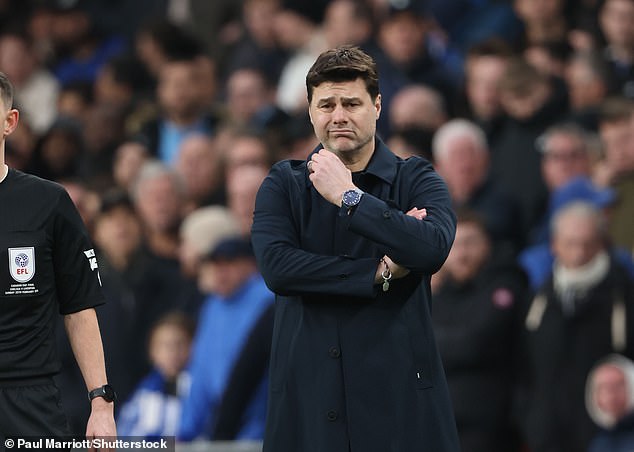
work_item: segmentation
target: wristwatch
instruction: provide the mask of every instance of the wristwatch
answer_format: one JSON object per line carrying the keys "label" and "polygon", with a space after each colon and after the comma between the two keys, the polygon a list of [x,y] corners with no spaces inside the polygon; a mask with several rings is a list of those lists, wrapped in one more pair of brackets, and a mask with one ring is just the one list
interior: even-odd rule
{"label": "wristwatch", "polygon": [[117,397],[115,392],[112,386],[107,384],[90,391],[88,395],[90,401],[98,397],[102,397],[105,401],[110,403],[115,401]]}
{"label": "wristwatch", "polygon": [[344,192],[342,196],[342,205],[350,211],[354,207],[358,205],[364,192],[356,187],[355,189],[351,189]]}

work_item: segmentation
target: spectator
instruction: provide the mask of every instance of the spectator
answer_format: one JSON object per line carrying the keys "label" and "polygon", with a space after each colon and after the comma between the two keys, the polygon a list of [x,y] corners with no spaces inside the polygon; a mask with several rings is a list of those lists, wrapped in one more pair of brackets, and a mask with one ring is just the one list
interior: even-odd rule
{"label": "spectator", "polygon": [[522,53],[527,62],[528,62],[544,74],[554,79],[557,83],[561,83],[565,72],[566,64],[572,51],[571,46],[565,41],[547,41],[543,42],[533,43],[527,46]]}
{"label": "spectator", "polygon": [[135,184],[133,195],[133,202],[142,222],[146,239],[146,245],[151,254],[171,265],[177,266],[178,230],[182,217],[182,210],[185,192],[183,182],[175,171],[156,161],[149,161],[142,166]]}
{"label": "spectator", "polygon": [[517,233],[517,207],[513,199],[499,188],[496,180],[489,178],[489,151],[484,133],[478,126],[466,120],[455,119],[448,122],[437,131],[433,140],[434,167],[447,183],[454,208],[466,207],[480,214],[493,241],[498,245],[502,243],[516,248],[519,244],[520,238]]}
{"label": "spectator", "polygon": [[610,255],[601,214],[593,205],[582,202],[574,202],[561,209],[553,219],[552,247],[555,259],[550,277],[532,302],[525,318],[525,333],[524,346],[527,354],[522,360],[521,374],[525,379],[523,402],[519,409],[522,414],[525,439],[532,452],[558,450],[563,452],[586,450],[596,431],[583,405],[586,377],[597,359],[615,351],[631,357],[634,351],[634,284],[624,270]]}
{"label": "spectator", "polygon": [[262,379],[266,377],[268,372],[271,349],[273,324],[274,320],[274,308],[272,304],[261,314],[257,322],[253,327],[234,365],[221,401],[218,406],[217,417],[212,437],[219,441],[224,440],[234,440],[240,431],[243,414],[260,386]]}
{"label": "spectator", "polygon": [[402,9],[390,7],[388,16],[380,23],[377,33],[377,41],[378,47],[375,51],[371,52],[378,66],[378,71],[381,75],[381,90],[383,110],[377,125],[377,129],[380,135],[385,137],[389,136],[389,109],[392,99],[398,90],[409,84],[421,83],[438,90],[446,99],[450,98],[450,92],[455,88],[448,71],[437,57],[431,50],[429,31],[429,19],[414,4]]}
{"label": "spectator", "polygon": [[432,144],[433,132],[415,127],[413,128],[407,128],[403,130],[392,133],[390,137],[386,142],[388,146],[395,154],[404,159],[417,155],[431,161],[432,159]]}
{"label": "spectator", "polygon": [[630,0],[605,0],[599,12],[599,21],[602,34],[607,42],[603,53],[610,69],[610,75],[609,94],[614,95],[620,95],[630,98],[634,98],[634,3]]}
{"label": "spectator", "polygon": [[98,29],[97,23],[83,7],[77,2],[67,6],[61,3],[53,15],[51,33],[52,42],[55,50],[56,63],[54,67],[54,72],[57,78],[62,85],[77,81],[94,82],[100,68],[112,57],[123,53],[125,49],[125,43],[122,38],[114,35],[107,35],[104,30]]}
{"label": "spectator", "polygon": [[170,61],[175,60],[184,60],[193,59],[202,52],[201,43],[185,29],[166,20],[162,19],[148,21],[142,25],[136,34],[136,38],[134,44],[136,53],[148,72],[154,79],[158,79],[164,65]]}
{"label": "spectator", "polygon": [[197,280],[202,258],[209,254],[221,239],[239,234],[239,224],[226,207],[220,206],[207,206],[194,210],[185,217],[180,228],[180,241],[179,256],[182,272],[187,278]]}
{"label": "spectator", "polygon": [[244,24],[243,36],[228,53],[226,69],[224,76],[244,67],[256,67],[265,72],[267,78],[273,84],[277,85],[283,67],[287,60],[287,52],[280,46],[276,36],[275,23],[275,18],[281,7],[281,0],[243,0],[242,5],[242,16]]}
{"label": "spectator", "polygon": [[64,179],[75,178],[79,177],[85,152],[85,147],[80,124],[69,118],[61,117],[56,120],[48,131],[38,141],[29,166],[29,172],[46,179],[57,181]]}
{"label": "spectator", "polygon": [[0,38],[0,71],[4,72],[13,82],[15,87],[15,101],[19,106],[24,118],[29,124],[34,133],[38,135],[43,134],[52,125],[57,113],[57,98],[60,87],[56,79],[47,69],[40,65],[28,35],[17,32],[5,32]]}
{"label": "spectator", "polygon": [[594,438],[587,452],[625,452],[634,448],[634,363],[624,356],[612,354],[599,362],[589,374],[586,386],[586,406],[592,419],[601,429],[600,433]]}
{"label": "spectator", "polygon": [[180,146],[174,168],[184,184],[185,194],[183,209],[184,214],[197,208],[208,205],[226,203],[226,196],[221,165],[222,159],[213,139],[207,135],[201,134],[192,134],[184,139]]}
{"label": "spectator", "polygon": [[207,111],[207,106],[204,102],[205,98],[201,90],[201,85],[199,81],[200,69],[198,60],[194,57],[185,59],[171,60],[161,66],[157,91],[158,100],[161,112],[158,117],[149,121],[142,127],[140,134],[147,144],[148,149],[165,163],[171,165],[177,160],[178,149],[187,136],[194,133],[213,134],[217,119]]}
{"label": "spectator", "polygon": [[409,129],[421,129],[432,133],[448,120],[448,115],[443,97],[435,89],[419,84],[417,85],[409,85],[402,88],[395,94],[391,102],[389,113],[390,132],[397,133]]}
{"label": "spectator", "polygon": [[275,104],[275,89],[270,84],[261,70],[254,68],[243,68],[232,73],[227,81],[227,107],[229,115],[228,121],[239,127],[250,128],[268,136],[277,142],[283,141],[284,135],[289,122],[289,116]]}
{"label": "spectator", "polygon": [[574,53],[568,62],[565,74],[565,79],[569,95],[570,105],[573,116],[587,125],[596,128],[598,117],[598,111],[608,92],[609,84],[609,69],[600,53],[587,51]]}
{"label": "spectator", "polygon": [[74,82],[66,85],[61,88],[57,101],[57,106],[58,116],[72,118],[78,122],[82,122],[90,108],[94,102],[94,92],[92,84],[87,82]]}
{"label": "spectator", "polygon": [[116,56],[107,61],[98,71],[94,85],[94,97],[96,102],[100,104],[107,104],[121,109],[129,113],[130,110],[135,102],[144,97],[148,97],[152,93],[148,91],[148,87],[151,87],[150,77],[145,68],[139,60],[131,56]]}
{"label": "spectator", "polygon": [[606,100],[601,109],[599,124],[599,132],[604,151],[604,158],[595,168],[594,181],[601,186],[609,186],[617,192],[617,201],[610,214],[610,236],[616,245],[624,248],[634,255],[634,194],[634,143],[632,130],[634,105],[631,101],[621,98],[615,98]]}
{"label": "spectator", "polygon": [[108,104],[95,104],[89,108],[81,122],[85,152],[82,159],[82,176],[90,180],[95,187],[112,187],[113,162],[116,149],[125,138],[124,113],[120,107]]}
{"label": "spectator", "polygon": [[523,23],[524,27],[524,45],[528,45],[537,43],[563,41],[567,39],[568,26],[566,18],[564,14],[565,4],[565,0],[548,0],[544,1],[524,0],[513,0],[513,6],[517,15]]}
{"label": "spectator", "polygon": [[443,276],[439,288],[435,290],[433,302],[433,325],[443,362],[452,399],[461,446],[464,452],[509,452],[518,450],[517,432],[511,421],[511,407],[519,347],[520,314],[525,308],[526,278],[510,256],[496,255],[484,223],[472,212],[459,211],[455,241],[441,272]]}
{"label": "spectator", "polygon": [[294,115],[307,111],[308,107],[305,92],[305,77],[314,60],[328,45],[323,30],[317,22],[301,9],[301,5],[293,4],[293,2],[287,2],[284,8],[277,13],[275,19],[275,29],[277,38],[283,47],[288,50],[291,55],[282,70],[277,87],[277,105],[289,114]]}
{"label": "spectator", "polygon": [[267,175],[269,170],[261,167],[253,166],[243,166],[233,170],[231,177],[227,181],[228,206],[232,213],[239,223],[239,231],[241,235],[248,238],[250,234],[255,206],[256,195],[262,182]]}
{"label": "spectator", "polygon": [[[549,202],[549,209],[543,220],[548,222],[543,225],[546,229],[542,230],[535,236],[536,244],[525,249],[519,254],[519,262],[529,276],[530,284],[533,291],[539,290],[547,280],[555,260],[550,242],[550,237],[552,226],[552,218],[569,203],[577,201],[582,201],[592,204],[604,214],[608,211],[615,200],[615,194],[613,190],[597,187],[592,184],[590,180],[584,177],[576,177],[551,194]],[[621,250],[614,249],[615,258],[634,275],[634,267],[631,256]]]}
{"label": "spectator", "polygon": [[[231,370],[254,325],[272,303],[273,296],[258,273],[249,241],[234,238],[220,241],[200,266],[199,284],[204,292],[209,294],[201,312],[198,330],[195,337],[191,363],[191,390],[184,400],[181,422],[177,438],[185,442],[198,438],[211,438],[220,401],[227,386]],[[263,438],[266,407],[267,378],[261,381],[243,416],[237,439],[259,439]]]}
{"label": "spectator", "polygon": [[131,197],[133,190],[133,185],[141,168],[149,157],[149,151],[142,143],[136,140],[130,139],[121,143],[116,149],[113,162],[113,178],[115,186],[126,191]]}
{"label": "spectator", "polygon": [[501,124],[502,112],[500,97],[500,82],[505,72],[512,53],[511,49],[504,41],[493,39],[481,43],[470,48],[467,54],[464,67],[465,75],[465,87],[466,101],[469,111],[465,113],[485,131],[489,140],[497,131]]}
{"label": "spectator", "polygon": [[343,45],[351,45],[362,46],[371,40],[373,29],[373,15],[368,3],[363,0],[334,0],[329,2],[326,7],[323,24],[323,28],[326,40],[331,48]]}
{"label": "spectator", "polygon": [[547,193],[540,169],[540,158],[534,147],[535,141],[551,123],[559,120],[567,109],[562,92],[556,90],[550,79],[523,60],[516,60],[510,63],[500,83],[500,97],[503,108],[507,115],[505,123],[493,139],[491,145],[491,166],[493,178],[500,184],[501,189],[510,194],[519,203],[520,209],[521,234],[525,237],[539,219],[545,207]]}
{"label": "spectator", "polygon": [[[559,123],[548,128],[536,141],[536,147],[541,156],[541,174],[549,194],[549,200],[548,209],[541,222],[532,233],[530,238],[531,242],[536,244],[548,242],[549,238],[548,232],[551,218],[555,209],[554,202],[559,197],[558,193],[572,181],[578,178],[585,178],[588,183],[592,173],[592,166],[596,159],[590,141],[592,137],[585,130],[573,123]],[[560,203],[557,207],[561,207]]]}
{"label": "spectator", "polygon": [[268,143],[263,136],[257,133],[246,130],[237,131],[231,135],[231,139],[228,141],[227,148],[223,150],[225,167],[225,179],[228,180],[232,178],[232,173],[242,167],[258,167],[268,171],[273,163],[272,151]]}
{"label": "spectator", "polygon": [[126,400],[136,384],[147,371],[144,347],[146,337],[140,331],[143,306],[156,300],[151,300],[152,270],[149,257],[141,247],[143,238],[140,221],[127,194],[117,191],[108,191],[102,198],[100,211],[96,217],[93,236],[100,261],[100,275],[107,302],[99,311],[100,317],[109,321],[104,326],[103,337],[104,347],[112,357],[109,367],[113,382],[119,386],[118,394],[121,400]]}
{"label": "spectator", "polygon": [[189,358],[191,345],[194,333],[194,323],[184,314],[176,312],[164,316],[153,326],[149,338],[148,354],[153,368],[150,374],[143,379],[130,399],[123,404],[117,420],[118,434],[122,436],[132,436],[153,439],[158,437],[175,436],[181,413],[181,397],[188,392],[190,380],[186,367]]}

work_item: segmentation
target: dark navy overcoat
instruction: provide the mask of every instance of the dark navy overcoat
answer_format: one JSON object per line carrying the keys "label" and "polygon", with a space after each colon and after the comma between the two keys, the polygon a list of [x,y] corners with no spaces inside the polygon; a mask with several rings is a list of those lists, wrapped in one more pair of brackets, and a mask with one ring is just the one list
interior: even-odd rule
{"label": "dark navy overcoat", "polygon": [[[251,238],[259,266],[267,284],[277,295],[271,361],[269,406],[264,446],[266,452],[459,452],[454,419],[441,363],[434,339],[430,317],[430,275],[439,269],[448,255],[455,233],[455,220],[446,186],[427,160],[419,158],[399,159],[379,140],[366,170],[353,174],[354,183],[366,193],[352,214],[328,202],[316,191],[308,177],[305,161],[283,161],[274,165],[258,192]],[[373,281],[381,256],[386,255],[412,271],[407,277],[392,282],[387,293]],[[411,207],[426,208],[429,216],[423,221],[404,215]]]}

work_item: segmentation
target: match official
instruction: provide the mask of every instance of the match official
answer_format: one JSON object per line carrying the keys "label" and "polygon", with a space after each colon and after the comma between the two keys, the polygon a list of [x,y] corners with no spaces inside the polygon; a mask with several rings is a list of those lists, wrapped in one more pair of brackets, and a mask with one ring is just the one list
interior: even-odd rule
{"label": "match official", "polygon": [[5,75],[0,72],[0,111],[3,116],[2,138],[0,142],[0,437],[49,436],[63,437],[71,434],[60,403],[60,397],[52,378],[60,369],[54,342],[55,310],[63,315],[65,328],[88,390],[86,403],[91,403],[91,413],[86,430],[86,438],[116,436],[113,409],[114,391],[107,383],[102,344],[94,307],[103,303],[95,254],[82,221],[68,194],[60,185],[9,168],[5,163],[5,140],[18,126],[19,112],[12,107],[13,87]]}

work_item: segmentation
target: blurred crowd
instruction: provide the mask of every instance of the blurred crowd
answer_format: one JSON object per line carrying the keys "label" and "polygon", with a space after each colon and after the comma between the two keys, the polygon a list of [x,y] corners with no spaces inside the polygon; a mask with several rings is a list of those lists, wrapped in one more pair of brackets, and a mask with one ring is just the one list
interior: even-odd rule
{"label": "blurred crowd", "polygon": [[[179,439],[259,439],[263,435],[273,298],[260,277],[248,241],[257,189],[274,161],[305,158],[317,144],[307,113],[305,74],[321,51],[344,44],[358,45],[374,57],[379,69],[382,110],[377,134],[399,157],[427,157],[446,181],[458,216],[457,240],[445,265],[433,279],[435,323],[464,452],[629,451],[634,447],[632,363],[634,343],[634,0],[225,0],[0,0],[0,68],[15,85],[21,126],[6,140],[8,165],[63,184],[78,207],[99,252],[99,269],[108,304],[98,309],[110,380],[119,393],[119,433],[142,436],[177,435]],[[60,338],[65,371],[58,378],[74,429],[80,433],[88,408],[68,345]]]}

